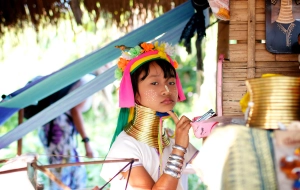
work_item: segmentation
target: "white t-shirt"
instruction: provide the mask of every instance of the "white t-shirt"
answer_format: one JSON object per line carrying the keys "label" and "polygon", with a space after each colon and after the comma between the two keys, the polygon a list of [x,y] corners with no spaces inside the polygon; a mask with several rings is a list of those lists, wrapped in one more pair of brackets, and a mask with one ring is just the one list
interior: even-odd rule
{"label": "white t-shirt", "polygon": [[[132,167],[143,166],[153,179],[156,183],[160,175],[159,160],[159,155],[156,148],[151,147],[144,143],[138,141],[132,137],[127,134],[126,132],[122,131],[119,135],[114,143],[111,148],[107,156],[106,160],[118,159],[131,158],[139,159],[139,161],[133,163]],[[107,181],[118,173],[128,162],[120,162],[116,163],[108,163],[104,164],[101,173],[101,177]],[[111,186],[110,190],[120,190],[125,189],[126,183],[127,180],[121,175],[117,176],[110,182]],[[187,163],[188,163],[197,155],[198,151],[192,144],[188,145],[187,152],[184,156],[185,159],[183,169],[185,168]],[[163,153],[163,167],[164,169],[168,158],[172,151],[172,147],[175,143],[175,140],[170,138],[170,145],[164,148]],[[183,190],[183,184],[179,179],[177,190]],[[126,171],[130,168],[128,166],[122,171]],[[132,189],[128,183],[128,190]]]}

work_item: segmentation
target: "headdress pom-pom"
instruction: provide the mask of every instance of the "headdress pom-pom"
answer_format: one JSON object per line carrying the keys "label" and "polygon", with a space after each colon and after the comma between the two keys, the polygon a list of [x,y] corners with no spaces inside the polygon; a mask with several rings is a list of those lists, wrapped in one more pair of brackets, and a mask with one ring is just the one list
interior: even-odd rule
{"label": "headdress pom-pom", "polygon": [[121,80],[123,75],[123,72],[121,68],[117,68],[115,71],[115,78],[119,80]]}

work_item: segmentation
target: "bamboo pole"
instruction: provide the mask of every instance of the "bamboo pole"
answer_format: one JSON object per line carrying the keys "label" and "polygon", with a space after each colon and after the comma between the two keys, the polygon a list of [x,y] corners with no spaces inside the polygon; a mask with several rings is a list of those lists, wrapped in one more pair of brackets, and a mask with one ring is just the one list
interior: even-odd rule
{"label": "bamboo pole", "polygon": [[247,78],[254,78],[255,76],[255,25],[256,21],[255,12],[256,14],[255,8],[256,0],[248,0],[248,34],[247,41],[248,39],[247,50],[247,57],[248,55],[247,62],[248,62],[247,69]]}
{"label": "bamboo pole", "polygon": [[58,178],[49,170],[46,168],[42,166],[37,165],[37,164],[38,163],[34,162],[30,165],[32,165],[32,167],[42,172],[50,179],[59,185],[63,190],[71,190],[71,188],[66,185]]}
{"label": "bamboo pole", "polygon": [[56,168],[72,166],[84,165],[99,164],[108,163],[125,162],[129,162],[133,160],[134,161],[138,161],[138,159],[123,159],[121,160],[106,160],[96,161],[80,162],[71,163],[61,164],[57,164],[43,165],[43,167],[48,168]]}
{"label": "bamboo pole", "polygon": [[223,74],[222,76],[223,70],[223,65],[222,65],[224,60],[224,56],[222,53],[220,56],[219,54],[219,59],[217,65],[217,114],[218,116],[222,116],[223,114],[223,106],[222,102],[223,100],[223,93],[222,95],[223,87]]}
{"label": "bamboo pole", "polygon": [[27,167],[23,167],[23,168],[12,169],[3,171],[0,171],[0,176],[2,174],[6,174],[11,173],[23,171],[27,171]]}
{"label": "bamboo pole", "polygon": [[[45,168],[53,168],[66,167],[71,166],[86,165],[97,164],[110,163],[125,162],[138,161],[138,159],[129,158],[127,159],[109,160],[90,161],[86,162],[79,162],[73,163],[59,164],[41,165],[39,165]],[[25,168],[20,168],[3,171],[0,171],[0,175],[3,174],[11,173],[16,172],[23,171],[27,170],[27,167],[23,167]],[[38,165],[34,164],[33,167],[37,166]]]}
{"label": "bamboo pole", "polygon": [[[23,123],[24,111],[25,110],[21,109],[18,111],[18,124],[21,125],[19,124]],[[17,143],[17,155],[19,155],[19,157],[22,153],[22,138],[18,140]]]}

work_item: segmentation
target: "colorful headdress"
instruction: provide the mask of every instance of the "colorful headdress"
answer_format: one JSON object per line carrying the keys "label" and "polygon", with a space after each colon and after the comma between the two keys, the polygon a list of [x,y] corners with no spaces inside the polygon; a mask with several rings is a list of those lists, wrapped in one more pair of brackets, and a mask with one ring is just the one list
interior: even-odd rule
{"label": "colorful headdress", "polygon": [[[175,52],[175,48],[167,43],[160,43],[160,45],[157,41],[153,43],[155,44],[145,42],[126,51],[127,47],[123,46],[119,46],[123,51],[118,63],[118,68],[115,73],[115,77],[121,80],[119,92],[119,107],[123,108],[127,108],[134,107],[135,103],[134,98],[134,94],[132,86],[130,74],[142,65],[147,62],[162,59],[168,61],[175,69],[178,67],[178,63],[174,60],[172,58]],[[176,83],[178,91],[179,101],[185,100],[185,98],[180,81],[176,74]]]}

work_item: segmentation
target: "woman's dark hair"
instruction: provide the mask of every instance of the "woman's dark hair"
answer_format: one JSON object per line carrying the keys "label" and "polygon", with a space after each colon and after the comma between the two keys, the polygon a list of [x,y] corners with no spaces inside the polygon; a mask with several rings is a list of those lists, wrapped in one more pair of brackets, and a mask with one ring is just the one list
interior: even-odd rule
{"label": "woman's dark hair", "polygon": [[149,74],[149,69],[150,63],[152,63],[154,61],[158,64],[163,71],[164,73],[164,78],[169,78],[176,77],[176,71],[172,64],[165,60],[161,59],[156,59],[158,60],[152,60],[145,63],[137,69],[131,74],[131,78],[134,95],[135,96],[138,92],[138,86],[139,78],[140,74],[144,71],[145,73],[141,80],[144,80]]}

